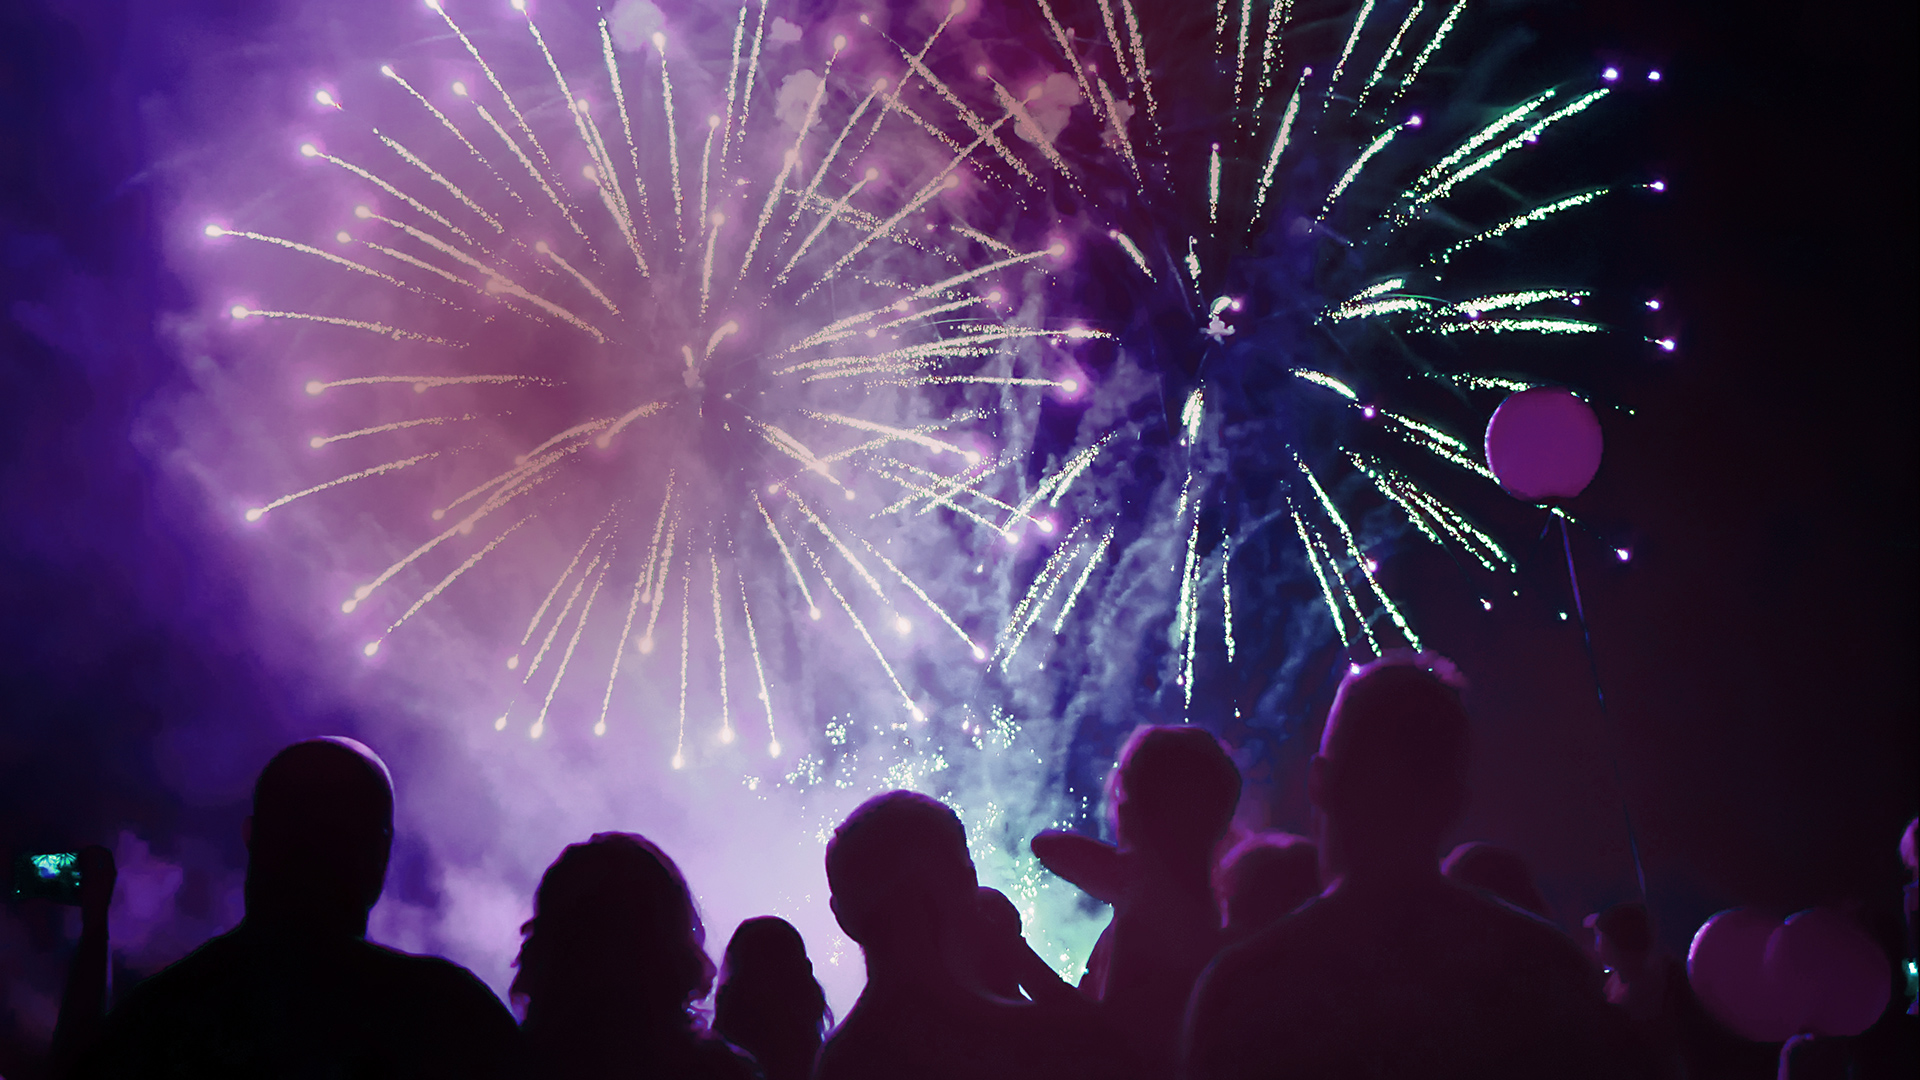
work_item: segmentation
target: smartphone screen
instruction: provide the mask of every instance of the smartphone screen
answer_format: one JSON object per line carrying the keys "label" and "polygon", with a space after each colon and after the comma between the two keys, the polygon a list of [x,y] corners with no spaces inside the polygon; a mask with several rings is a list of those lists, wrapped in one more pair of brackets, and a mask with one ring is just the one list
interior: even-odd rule
{"label": "smartphone screen", "polygon": [[81,874],[78,854],[73,852],[43,853],[17,856],[13,869],[12,893],[16,899],[45,898],[64,904],[79,904]]}

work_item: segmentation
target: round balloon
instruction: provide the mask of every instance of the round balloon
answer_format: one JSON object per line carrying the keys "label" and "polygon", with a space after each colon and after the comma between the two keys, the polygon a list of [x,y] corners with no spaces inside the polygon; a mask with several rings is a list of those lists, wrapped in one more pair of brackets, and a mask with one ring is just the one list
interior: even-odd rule
{"label": "round balloon", "polygon": [[1802,1020],[1791,1001],[1767,975],[1765,961],[1768,941],[1781,922],[1749,910],[1737,908],[1719,912],[1707,920],[1694,935],[1688,958],[1689,981],[1696,995],[1709,1012],[1737,1034],[1757,1042],[1781,1042],[1802,1030]]}
{"label": "round balloon", "polygon": [[1770,935],[1763,962],[1769,980],[1781,988],[1803,1020],[1802,1029],[1826,1036],[1855,1036],[1873,1024],[1885,1009],[1891,995],[1891,971],[1887,955],[1850,916],[1832,909],[1816,908],[1796,913]]}
{"label": "round balloon", "polygon": [[1588,403],[1563,387],[1537,387],[1512,394],[1503,401],[1490,418],[1484,438],[1488,464],[1503,488],[1515,497],[1535,504],[1574,498],[1586,488],[1598,470],[1604,448],[1600,425]]}

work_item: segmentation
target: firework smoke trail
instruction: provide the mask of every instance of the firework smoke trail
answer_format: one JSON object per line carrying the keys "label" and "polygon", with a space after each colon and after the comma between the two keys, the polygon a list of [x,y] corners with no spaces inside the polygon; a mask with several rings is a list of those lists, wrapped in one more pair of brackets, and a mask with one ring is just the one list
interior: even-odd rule
{"label": "firework smoke trail", "polygon": [[[1052,743],[1017,739],[1018,721],[970,702],[989,658],[1055,631],[1094,581],[1114,535],[1064,506],[1102,446],[1027,465],[1037,403],[1086,390],[1071,353],[1103,332],[1045,322],[1036,298],[1071,253],[1013,212],[1036,173],[1019,163],[1008,132],[1051,121],[945,80],[929,47],[948,22],[800,26],[775,3],[665,17],[652,4],[621,0],[602,19],[554,5],[496,11],[440,0],[396,15],[401,51],[358,40],[290,142],[298,172],[208,206],[194,226],[233,349],[301,392],[294,426],[226,401],[220,423],[256,433],[259,459],[228,463],[224,489],[253,491],[236,512],[264,544],[317,554],[312,570],[365,662],[441,694],[459,685],[458,723],[497,790],[541,790],[559,810],[532,813],[541,835],[501,865],[449,867],[451,893],[497,896],[565,842],[572,823],[633,819],[614,791],[660,769],[708,792],[717,769],[740,800],[772,809],[779,788],[808,793],[804,813],[762,830],[805,833],[798,858],[817,874],[817,833],[867,792],[898,783],[934,789],[957,755],[1052,755]],[[1012,642],[995,638],[1006,613],[953,585],[1001,578],[1037,540],[1054,551]],[[589,744],[597,777],[559,791],[518,777],[536,746],[572,756]],[[1043,883],[1009,861],[1016,899],[1029,908]],[[823,717],[836,708],[841,740],[823,736]]]}
{"label": "firework smoke trail", "polygon": [[[1514,104],[1478,109],[1445,98],[1448,74],[1478,63],[1475,50],[1499,17],[1465,0],[1363,0],[1338,17],[1285,0],[1164,7],[1120,28],[1097,0],[1032,0],[1058,53],[1046,62],[1079,80],[1097,123],[1129,129],[1105,139],[1113,160],[1082,167],[1081,186],[1103,193],[1085,208],[1084,243],[1111,253],[1102,263],[1154,315],[1150,335],[1109,313],[1091,319],[1156,364],[1187,405],[1167,421],[1187,461],[1170,469],[1167,530],[1149,530],[1160,554],[1140,560],[1172,575],[1163,603],[1170,654],[1164,673],[1190,708],[1201,621],[1222,626],[1227,654],[1237,649],[1226,552],[1241,560],[1250,545],[1288,545],[1310,570],[1338,636],[1362,658],[1386,646],[1421,645],[1419,634],[1378,573],[1393,528],[1378,516],[1386,509],[1476,574],[1508,574],[1516,565],[1501,544],[1438,491],[1456,489],[1446,470],[1491,482],[1476,436],[1497,395],[1525,382],[1460,369],[1475,362],[1467,340],[1594,335],[1610,329],[1580,309],[1589,292],[1564,286],[1565,268],[1517,259],[1530,229],[1544,229],[1598,203],[1615,189],[1591,186],[1534,197],[1501,182],[1534,147],[1573,137],[1615,91],[1616,69],[1532,92]],[[1225,474],[1250,470],[1278,478],[1275,496],[1249,500]],[[1439,383],[1465,407],[1433,417],[1426,387]],[[1475,577],[1484,607],[1505,591],[1497,580]],[[1536,274],[1537,287],[1511,287],[1516,269]],[[1240,447],[1225,454],[1194,453],[1202,442]],[[1209,50],[1156,45],[1208,39]]]}

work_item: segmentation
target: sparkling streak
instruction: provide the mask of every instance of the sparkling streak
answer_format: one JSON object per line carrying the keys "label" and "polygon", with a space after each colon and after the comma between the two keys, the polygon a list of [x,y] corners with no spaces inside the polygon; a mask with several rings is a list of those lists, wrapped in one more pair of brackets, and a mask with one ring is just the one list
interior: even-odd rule
{"label": "sparkling streak", "polygon": [[549,171],[553,167],[540,143],[504,86],[477,48],[445,10],[440,0],[429,0],[428,6],[442,17],[467,49],[495,89]]}
{"label": "sparkling streak", "polygon": [[369,331],[398,341],[411,340],[464,349],[465,344],[396,327],[378,322],[321,315],[315,313],[252,309],[237,305],[229,313],[237,320],[255,317],[288,319],[314,322]]}
{"label": "sparkling streak", "polygon": [[823,68],[823,72],[808,101],[806,111],[793,143],[783,157],[781,167],[769,188],[743,257],[737,278],[743,279],[754,259],[766,228],[770,222],[780,198],[787,193],[787,180],[799,163],[801,149],[818,118],[819,110],[833,66],[845,44],[845,37],[835,37],[833,51]]}
{"label": "sparkling streak", "polygon": [[[550,260],[562,269],[605,306],[609,312],[617,316],[621,313],[619,308],[598,286],[575,267],[556,252],[544,240],[535,244],[536,251]],[[643,261],[641,265],[642,273],[647,272]]]}
{"label": "sparkling streak", "polygon": [[774,280],[775,285],[783,284],[797,263],[807,252],[825,230],[845,213],[852,199],[865,185],[878,177],[878,169],[868,168],[860,179],[839,199],[829,205],[829,209],[797,248]]}
{"label": "sparkling streak", "polygon": [[1608,192],[1608,187],[1581,193],[1537,207],[1449,246],[1429,256],[1427,264],[1447,265],[1459,252],[1481,243],[1528,227],[1561,212],[1589,204]]}
{"label": "sparkling streak", "polygon": [[896,512],[917,499],[925,498],[929,503],[918,512],[923,513],[937,506],[950,509],[984,527],[999,533],[1003,538],[1012,539],[1014,534],[1011,529],[996,523],[970,508],[954,502],[951,496],[964,491],[1011,512],[1012,507],[979,493],[968,486],[972,478],[964,474],[951,480],[946,490],[918,485],[907,479],[882,471],[876,473],[898,484],[909,493],[906,497],[874,516],[881,516],[889,512]]}
{"label": "sparkling streak", "polygon": [[708,132],[703,144],[700,173],[701,178],[698,217],[702,220],[708,220],[709,191],[713,145],[717,135],[721,118],[716,114],[708,116]]}
{"label": "sparkling streak", "polygon": [[1437,327],[1434,332],[1443,335],[1466,332],[1493,334],[1515,332],[1533,332],[1555,334],[1595,333],[1603,329],[1599,324],[1580,320],[1536,317],[1529,318],[1488,319],[1449,323]]}
{"label": "sparkling streak", "polygon": [[[1079,340],[1107,338],[1106,332],[1084,328],[1055,329],[1035,328],[1010,328],[992,330],[904,346],[879,353],[819,358],[798,362],[775,372],[782,376],[807,371],[820,371],[824,369],[853,369],[852,373],[862,373],[872,366],[918,359],[980,355],[982,347],[992,343],[1035,338],[1065,338]],[[829,374],[848,374],[843,370]]]}
{"label": "sparkling streak", "polygon": [[1034,624],[1044,606],[1078,549],[1065,542],[1048,554],[1048,558],[1001,633],[1001,645],[995,650],[1003,673],[1008,671],[1013,657],[1023,643],[1027,633]]}
{"label": "sparkling streak", "polygon": [[642,654],[651,653],[653,646],[653,636],[668,588],[667,578],[671,571],[675,545],[678,538],[680,521],[676,514],[667,532],[663,548],[660,554],[657,573],[650,568],[649,574],[652,580],[649,619],[641,640],[636,646]]}
{"label": "sparkling streak", "polygon": [[1329,517],[1339,531],[1347,547],[1347,551],[1378,601],[1414,650],[1421,651],[1423,646],[1401,612],[1377,581],[1368,561],[1361,553],[1350,528],[1330,496],[1321,485],[1316,476],[1304,462],[1296,458],[1296,463],[1305,476]]}
{"label": "sparkling streak", "polygon": [[1143,253],[1133,240],[1125,234],[1117,230],[1110,230],[1108,236],[1116,241],[1148,278],[1151,281],[1157,280]]}
{"label": "sparkling streak", "polygon": [[978,646],[938,603],[910,576],[899,568],[869,541],[862,537],[862,545],[903,584],[911,591],[971,650],[977,650]]}
{"label": "sparkling streak", "polygon": [[1292,373],[1299,378],[1331,390],[1352,401],[1357,401],[1357,393],[1341,380],[1317,371],[1302,369],[1294,369]]}
{"label": "sparkling streak", "polygon": [[634,174],[636,194],[640,205],[641,217],[647,224],[649,233],[653,234],[653,227],[648,207],[644,181],[640,174],[637,145],[633,137],[632,125],[608,24],[603,18],[599,23],[604,59],[622,127],[630,152],[630,164]]}
{"label": "sparkling streak", "polygon": [[445,189],[474,213],[484,220],[498,232],[504,232],[503,224],[452,181],[397,141],[387,136],[376,128],[373,132],[390,148]]}
{"label": "sparkling streak", "polygon": [[[579,577],[563,606],[542,641],[522,680],[523,685],[529,683],[557,638],[564,623],[578,601],[589,580],[595,578],[596,571],[607,561],[607,553],[603,551],[595,556]],[[599,589],[596,583],[595,592]]]}
{"label": "sparkling streak", "polygon": [[1422,49],[1407,73],[1396,87],[1389,103],[1390,108],[1416,81],[1428,62],[1441,46],[1464,10],[1467,0],[1457,0],[1437,28],[1433,36]]}
{"label": "sparkling streak", "polygon": [[1217,142],[1212,144],[1209,161],[1209,225],[1217,225],[1218,219],[1221,171],[1220,147]]}
{"label": "sparkling streak", "polygon": [[643,404],[623,414],[612,422],[596,439],[597,445],[603,449],[609,446],[613,438],[622,430],[634,421],[652,416],[668,408],[668,403],[656,401]]}
{"label": "sparkling streak", "polygon": [[984,140],[985,136],[964,148],[905,205],[882,223],[877,225],[839,257],[817,280],[808,291],[808,295],[834,276],[876,240],[891,233],[899,223],[917,212],[937,195],[956,186],[959,180],[953,174],[958,167]]}
{"label": "sparkling streak", "polygon": [[1590,92],[1547,115],[1501,145],[1443,180],[1414,200],[1417,206],[1446,196],[1460,183],[1491,167],[1512,151],[1537,138],[1551,125],[1584,111],[1610,93],[1609,88],[1602,88]]}
{"label": "sparkling streak", "polygon": [[1149,118],[1157,133],[1161,132],[1157,104],[1146,56],[1144,36],[1141,32],[1137,16],[1131,0],[1121,0],[1123,12],[1127,23],[1134,65],[1139,74],[1139,79]]}
{"label": "sparkling streak", "polygon": [[1420,175],[1401,195],[1401,199],[1411,199],[1435,183],[1450,170],[1507,130],[1530,116],[1558,92],[1550,87],[1524,103],[1507,111],[1478,131],[1458,147],[1437,161]]}
{"label": "sparkling streak", "polygon": [[326,436],[314,436],[309,441],[309,446],[315,450],[334,443],[371,435],[429,425],[436,426],[454,422],[476,419],[471,413],[460,416],[440,416],[393,422],[359,429],[341,434]]}
{"label": "sparkling streak", "polygon": [[604,569],[597,578],[584,606],[552,679],[538,717],[529,732],[530,737],[539,738],[543,734],[547,715],[583,633],[594,602],[605,580]]}
{"label": "sparkling streak", "polygon": [[1056,636],[1060,634],[1069,615],[1094,572],[1103,561],[1109,546],[1115,535],[1115,530],[1110,527],[1087,560],[1080,575],[1064,601],[1061,609],[1052,627],[1053,632]]}
{"label": "sparkling streak", "polygon": [[771,537],[775,542],[795,581],[808,605],[810,616],[816,618],[819,610],[799,566],[785,540],[764,505],[756,495],[754,499],[755,508],[759,511]]}
{"label": "sparkling streak", "polygon": [[758,65],[763,41],[767,10],[767,0],[761,0],[751,48],[747,76],[742,88],[741,100],[740,123],[741,140],[738,145],[744,148],[746,124],[750,113],[753,86],[757,80]]}
{"label": "sparkling streak", "polygon": [[1224,638],[1229,664],[1235,660],[1236,644],[1233,629],[1233,620],[1229,574],[1230,562],[1230,538],[1223,534],[1222,543],[1221,583],[1223,608]]}
{"label": "sparkling streak", "polygon": [[399,288],[418,293],[420,291],[391,276],[362,264],[308,245],[270,235],[241,230],[233,230],[211,225],[205,228],[206,235],[217,238],[230,236],[244,238],[277,246],[303,254],[311,255],[377,279]]}
{"label": "sparkling streak", "polygon": [[341,485],[387,473],[438,457],[440,452],[432,452],[390,462],[330,480],[295,493],[283,496],[259,507],[248,509],[244,515],[247,521],[257,521],[268,513],[303,497]]}
{"label": "sparkling streak", "polygon": [[[1233,106],[1235,110],[1239,109],[1243,93],[1250,29],[1252,18],[1252,0],[1242,0],[1237,31],[1235,73],[1233,95]],[[1111,26],[1108,33],[1111,37]]]}
{"label": "sparkling streak", "polygon": [[[553,601],[598,537],[605,524],[604,518],[588,534],[537,609],[524,633],[520,644],[523,648],[531,639]],[[510,669],[517,666],[517,656],[510,663]],[[564,616],[564,612],[556,620],[556,624]],[[589,566],[588,575],[593,571]]]}
{"label": "sparkling streak", "polygon": [[304,390],[311,395],[317,395],[327,390],[345,386],[383,384],[411,384],[418,393],[428,389],[451,385],[491,384],[496,385],[516,385],[529,384],[543,386],[555,385],[543,377],[524,375],[496,374],[492,375],[441,376],[409,375],[362,376],[330,381],[309,381]]}
{"label": "sparkling streak", "polygon": [[[1079,84],[1083,98],[1091,105],[1098,101],[1066,29],[1060,22],[1050,0],[1035,0],[1045,17],[1063,55],[1067,60]],[[1109,117],[1109,123],[1115,127],[1119,127],[1117,117]]]}
{"label": "sparkling streak", "polygon": [[[433,115],[448,131],[466,147],[476,160],[489,169],[498,180],[499,178],[490,161],[475,147],[452,121],[415,88],[390,67],[382,65],[381,74],[398,84]],[[517,202],[521,198],[509,188],[509,193]]]}
{"label": "sparkling streak", "polygon": [[1279,70],[1284,44],[1283,28],[1290,15],[1293,0],[1274,0],[1270,5],[1262,52],[1261,69],[1254,108],[1255,115],[1265,114],[1265,96],[1271,85],[1272,75]]}
{"label": "sparkling streak", "polygon": [[1365,107],[1367,99],[1383,78],[1388,65],[1399,55],[1404,37],[1423,10],[1425,0],[1415,0],[1404,19],[1364,85],[1355,105],[1355,112]]}
{"label": "sparkling streak", "polygon": [[[636,576],[632,590],[629,605],[612,659],[600,714],[593,730],[595,735],[604,735],[606,731],[606,719],[610,709],[612,695],[626,646],[642,596],[645,576],[650,568],[643,568],[641,575]],[[656,530],[655,543],[659,536]]]}
{"label": "sparkling streak", "polygon": [[895,309],[895,305],[902,302],[911,303],[948,291],[977,278],[1044,257],[1061,253],[1057,247],[1011,256],[961,273],[919,288],[893,304],[841,318],[776,355],[786,355],[848,336],[847,331]]}
{"label": "sparkling streak", "polygon": [[731,722],[726,669],[726,652],[722,603],[717,555],[710,551],[711,587],[712,609],[714,621],[714,636],[718,666],[718,682],[722,719],[721,739],[723,743],[732,743],[734,735]]}
{"label": "sparkling streak", "polygon": [[1304,75],[1298,82],[1285,110],[1272,148],[1256,189],[1250,217],[1257,219],[1270,190],[1280,158],[1289,142],[1293,125],[1297,116],[1305,79]]}
{"label": "sparkling streak", "polygon": [[776,730],[770,694],[751,610],[747,597],[744,579],[736,575],[744,621],[746,626],[750,653],[753,658],[759,689],[759,698],[765,708],[769,739],[768,747],[770,756],[779,757],[781,749]]}
{"label": "sparkling streak", "polygon": [[475,102],[476,113],[491,127],[539,186],[576,234],[584,241],[590,241],[586,233],[574,216],[571,209],[560,198],[544,175],[516,141],[485,107]]}
{"label": "sparkling streak", "polygon": [[721,164],[723,176],[731,144],[734,115],[739,95],[741,72],[742,49],[747,11],[747,6],[743,4],[738,14],[733,36],[726,95],[726,104],[722,120],[721,139]]}
{"label": "sparkling streak", "polygon": [[891,611],[893,606],[879,581],[853,551],[804,500],[795,495],[792,499],[793,504],[815,527],[822,537],[826,539],[867,585],[878,599]]}
{"label": "sparkling streak", "polygon": [[662,540],[666,533],[673,496],[676,473],[670,470],[656,523],[649,542],[647,560],[640,579],[643,598],[651,602],[656,586],[656,572],[661,566],[659,557],[662,549]]}
{"label": "sparkling streak", "polygon": [[1070,186],[1078,189],[1073,174],[1050,140],[1046,139],[1031,114],[1020,100],[1015,98],[999,83],[995,81],[994,86],[997,99],[1005,110],[1014,116],[1017,124],[1025,124],[1036,136],[1031,142],[1042,154],[1051,166],[1065,178]]}
{"label": "sparkling streak", "polygon": [[683,576],[683,602],[681,606],[681,636],[678,721],[675,752],[671,760],[672,767],[676,769],[684,767],[685,761],[684,753],[688,688],[690,587],[690,577]]}
{"label": "sparkling streak", "polygon": [[1422,312],[1431,310],[1434,306],[1433,302],[1421,297],[1392,297],[1390,298],[1359,303],[1348,302],[1328,314],[1326,318],[1336,322],[1359,318],[1371,318],[1395,313],[1413,311]]}
{"label": "sparkling streak", "polygon": [[1199,568],[1197,545],[1200,525],[1197,512],[1187,541],[1185,563],[1181,576],[1181,589],[1176,609],[1173,635],[1176,647],[1183,653],[1183,674],[1181,680],[1184,692],[1184,704],[1190,707],[1192,698],[1195,643],[1197,637]]}
{"label": "sparkling streak", "polygon": [[519,520],[491,540],[481,549],[470,556],[459,566],[423,595],[383,632],[383,637],[391,634],[428,604],[439,596],[461,576],[478,564],[523,525],[532,520],[532,515]]}
{"label": "sparkling streak", "polygon": [[1309,562],[1322,591],[1324,603],[1330,614],[1343,647],[1350,647],[1351,643],[1346,630],[1341,609],[1333,594],[1327,570],[1322,567],[1318,551],[1303,519],[1289,496],[1287,501],[1290,515],[1293,521]]}
{"label": "sparkling streak", "polygon": [[1325,99],[1330,102],[1332,97],[1372,12],[1376,0],[1365,0],[1356,16],[1351,30],[1342,49],[1340,56],[1328,80]]}
{"label": "sparkling streak", "polygon": [[1330,190],[1316,221],[1323,221],[1331,212],[1339,197],[1357,177],[1366,164],[1389,144],[1402,128],[1395,126],[1382,133],[1371,142]]}
{"label": "sparkling streak", "polygon": [[1006,120],[1005,116],[989,124],[972,111],[951,89],[930,70],[918,56],[903,53],[913,71],[940,95],[977,137],[976,146],[983,141],[997,153],[1019,176],[1030,184],[1038,186],[1038,178],[1020,162],[994,133],[994,129]]}
{"label": "sparkling streak", "polygon": [[835,423],[871,433],[889,436],[891,440],[910,442],[937,453],[951,453],[977,460],[978,454],[972,455],[955,444],[931,437],[922,431],[902,428],[838,414],[807,411],[806,415],[818,420]]}
{"label": "sparkling streak", "polygon": [[821,575],[822,579],[865,641],[907,707],[910,715],[917,720],[925,720],[925,714],[912,700],[865,625],[826,570],[817,553],[802,541],[802,546]]}
{"label": "sparkling streak", "polygon": [[674,216],[677,230],[684,238],[684,209],[672,92],[666,57],[666,39],[664,34],[655,32],[652,38],[653,43],[660,56],[660,77],[662,93],[662,107],[665,118],[667,137],[667,155],[670,167],[671,187],[674,199]]}
{"label": "sparkling streak", "polygon": [[470,244],[475,242],[471,236],[442,215],[368,170],[339,158],[321,151],[311,143],[301,145],[300,151],[305,156],[319,158],[371,182],[394,197],[403,201],[420,213],[428,217]]}

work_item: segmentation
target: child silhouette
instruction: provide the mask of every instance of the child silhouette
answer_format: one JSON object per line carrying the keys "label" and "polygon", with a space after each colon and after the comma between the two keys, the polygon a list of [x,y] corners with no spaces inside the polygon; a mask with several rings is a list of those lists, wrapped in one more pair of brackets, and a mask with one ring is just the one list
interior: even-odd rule
{"label": "child silhouette", "polygon": [[1114,916],[1091,956],[1083,991],[1100,1001],[1112,1028],[1128,1035],[1136,1052],[1155,1065],[1172,1069],[1187,998],[1199,975],[1223,944],[1219,911],[1211,883],[1216,853],[1233,819],[1242,779],[1219,739],[1196,727],[1152,726],[1135,730],[1108,785],[1118,845],[1059,831],[1042,832],[1030,842],[1034,854],[1049,869],[1114,908]]}

